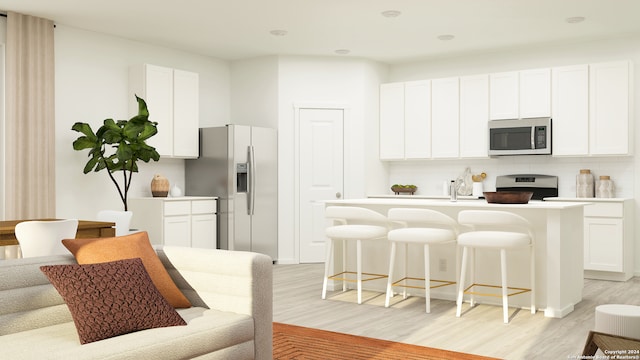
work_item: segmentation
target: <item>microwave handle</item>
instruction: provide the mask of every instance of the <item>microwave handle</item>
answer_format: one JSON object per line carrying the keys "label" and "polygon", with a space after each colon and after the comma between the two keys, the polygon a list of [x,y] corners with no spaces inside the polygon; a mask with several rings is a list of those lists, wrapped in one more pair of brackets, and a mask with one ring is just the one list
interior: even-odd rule
{"label": "microwave handle", "polygon": [[535,145],[535,141],[536,135],[535,126],[532,126],[531,129],[531,136],[530,141],[531,145],[531,149],[534,150],[536,149]]}

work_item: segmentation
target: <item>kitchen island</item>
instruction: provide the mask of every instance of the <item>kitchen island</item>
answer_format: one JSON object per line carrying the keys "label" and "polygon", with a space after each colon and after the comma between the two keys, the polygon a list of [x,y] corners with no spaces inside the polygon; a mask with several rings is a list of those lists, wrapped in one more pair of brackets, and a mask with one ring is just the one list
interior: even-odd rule
{"label": "kitchen island", "polygon": [[[583,276],[583,207],[590,203],[531,201],[527,204],[491,204],[482,199],[464,199],[454,202],[443,199],[415,199],[405,197],[331,200],[324,202],[328,205],[366,207],[384,214],[393,207],[409,207],[433,209],[444,213],[455,219],[461,210],[499,210],[512,212],[527,218],[534,226],[536,269],[536,306],[543,311],[546,317],[562,318],[573,311],[575,305],[582,300]],[[450,246],[433,246],[431,253],[431,279],[457,279],[457,248]],[[363,271],[384,274],[388,273],[389,255],[389,243],[385,240],[363,242]],[[500,284],[499,251],[478,250],[476,260],[476,283]],[[510,286],[521,287],[529,287],[529,259],[527,251],[508,251],[508,279]],[[409,276],[422,277],[423,270],[422,250],[409,248]],[[456,290],[454,286],[432,289],[432,298],[455,300]],[[528,295],[518,295],[510,298],[510,306],[528,307],[529,299]],[[365,289],[384,292],[386,280],[364,282]],[[343,249],[338,245],[335,251],[333,269],[339,273]],[[355,250],[347,248],[347,266],[351,269],[355,268]],[[394,273],[400,274],[403,267],[404,254],[399,250]],[[475,297],[479,302],[500,304],[499,298],[487,297]]]}

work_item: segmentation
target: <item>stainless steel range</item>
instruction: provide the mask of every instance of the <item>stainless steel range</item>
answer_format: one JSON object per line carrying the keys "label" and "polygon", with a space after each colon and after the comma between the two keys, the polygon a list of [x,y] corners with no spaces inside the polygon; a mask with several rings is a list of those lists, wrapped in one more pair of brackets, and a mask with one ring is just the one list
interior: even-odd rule
{"label": "stainless steel range", "polygon": [[517,174],[515,175],[505,175],[496,177],[496,191],[529,191],[533,192],[532,199],[541,200],[546,197],[558,197],[558,177],[550,175],[530,174]]}

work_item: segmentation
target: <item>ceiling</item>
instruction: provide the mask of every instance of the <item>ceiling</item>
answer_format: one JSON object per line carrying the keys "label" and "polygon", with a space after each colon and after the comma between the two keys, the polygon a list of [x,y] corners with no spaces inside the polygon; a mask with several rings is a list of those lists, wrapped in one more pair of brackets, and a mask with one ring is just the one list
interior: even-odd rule
{"label": "ceiling", "polygon": [[[640,34],[640,0],[179,0],[120,0],[98,1],[76,0],[0,0],[0,11],[12,11],[51,19],[56,23],[227,60],[232,60],[270,55],[296,55],[335,56],[365,58],[392,64],[513,47],[534,46],[547,43],[562,43]],[[395,17],[383,17],[382,12],[397,9],[401,14]],[[569,23],[565,20],[571,17],[585,17],[583,22]],[[454,40],[438,40],[439,35],[454,35]],[[285,36],[271,35],[271,30],[285,30]],[[336,55],[335,50],[348,50],[348,54]]]}

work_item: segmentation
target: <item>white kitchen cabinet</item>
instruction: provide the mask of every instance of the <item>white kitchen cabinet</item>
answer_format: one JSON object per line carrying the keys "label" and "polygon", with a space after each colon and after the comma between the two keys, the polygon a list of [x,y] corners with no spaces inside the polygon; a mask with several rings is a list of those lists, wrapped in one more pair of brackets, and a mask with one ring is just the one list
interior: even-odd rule
{"label": "white kitchen cabinet", "polygon": [[405,141],[404,152],[405,159],[426,159],[431,157],[431,81],[414,81],[406,82],[404,92],[405,96],[404,107],[404,137]]}
{"label": "white kitchen cabinet", "polygon": [[536,69],[520,71],[519,74],[519,118],[546,117],[551,116],[551,71],[548,67],[543,69]]}
{"label": "white kitchen cabinet", "polygon": [[432,148],[431,153],[433,158],[455,158],[459,157],[459,111],[460,107],[459,98],[459,77],[454,78],[436,79],[431,81],[432,102],[431,127],[432,134],[431,138]]}
{"label": "white kitchen cabinet", "polygon": [[381,84],[380,89],[380,160],[425,159],[431,157],[431,129],[430,125],[431,111],[431,88],[430,81],[412,81],[404,83]]}
{"label": "white kitchen cabinet", "polygon": [[570,156],[588,155],[589,151],[589,69],[587,64],[552,68],[552,91],[553,95],[552,108],[552,127],[553,131],[552,142],[552,152],[554,156]]}
{"label": "white kitchen cabinet", "polygon": [[380,85],[380,102],[379,127],[380,131],[379,138],[379,155],[381,160],[393,160],[404,159],[404,148],[405,144],[404,133],[404,83],[390,83]]}
{"label": "white kitchen cabinet", "polygon": [[136,229],[147,231],[153,244],[205,248],[216,248],[217,236],[217,220],[216,216],[217,200],[212,197],[180,197],[168,198],[137,198],[129,200],[129,208],[134,213],[131,226]]}
{"label": "white kitchen cabinet", "polygon": [[598,198],[548,198],[544,200],[555,201],[567,201],[588,202],[592,204],[584,206],[584,221],[583,225],[584,243],[584,278],[606,280],[625,281],[631,278],[634,272],[634,229],[633,200],[614,198],[610,199]]}
{"label": "white kitchen cabinet", "polygon": [[590,145],[590,155],[627,155],[632,153],[633,133],[630,129],[631,99],[632,64],[628,61],[613,62],[594,64],[590,64],[589,68],[590,82],[589,123],[590,133],[589,137]]}
{"label": "white kitchen cabinet", "polygon": [[183,158],[195,158],[199,156],[199,78],[197,73],[180,70],[174,70],[174,98],[173,135],[173,156]]}
{"label": "white kitchen cabinet", "polygon": [[137,104],[134,93],[146,101],[149,112],[149,119],[158,123],[158,133],[148,140],[148,144],[155,147],[161,156],[180,158],[196,158],[198,154],[199,137],[198,133],[199,119],[199,81],[197,73],[148,64],[142,64],[131,67],[129,72],[130,106],[130,113],[137,114]]}
{"label": "white kitchen cabinet", "polygon": [[488,131],[489,109],[489,75],[478,75],[460,77],[460,157],[465,158],[488,158]]}
{"label": "white kitchen cabinet", "polygon": [[549,117],[551,114],[551,71],[547,68],[542,69],[535,69],[520,71],[506,72],[490,74],[490,120],[542,117]]}
{"label": "white kitchen cabinet", "polygon": [[515,119],[519,118],[519,79],[518,72],[512,72],[493,73],[489,75],[490,79],[490,120],[511,119]]}

